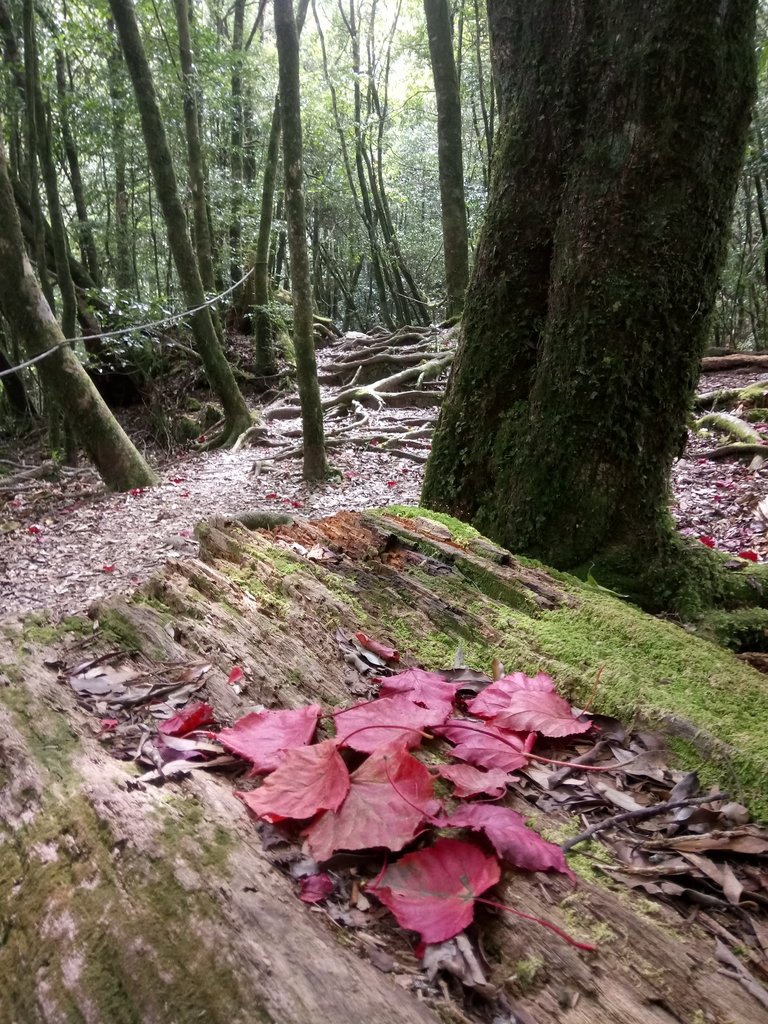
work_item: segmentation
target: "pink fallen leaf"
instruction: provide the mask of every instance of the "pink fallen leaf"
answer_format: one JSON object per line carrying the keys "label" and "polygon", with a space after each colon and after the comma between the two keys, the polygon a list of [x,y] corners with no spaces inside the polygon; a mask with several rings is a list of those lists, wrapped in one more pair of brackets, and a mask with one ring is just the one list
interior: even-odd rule
{"label": "pink fallen leaf", "polygon": [[278,498],[278,496],[276,492],[267,492],[264,497],[271,500],[274,499]]}
{"label": "pink fallen leaf", "polygon": [[106,564],[102,566],[102,571],[106,573],[110,573],[114,572],[115,566],[114,564]]}
{"label": "pink fallen leaf", "polygon": [[443,827],[464,827],[483,832],[494,847],[499,857],[515,867],[529,871],[543,871],[552,870],[565,874],[575,883],[576,878],[567,863],[560,847],[543,839],[540,835],[526,826],[522,816],[509,808],[492,804],[475,803],[460,805],[440,823]]}
{"label": "pink fallen leaf", "polygon": [[307,876],[301,879],[299,885],[299,898],[306,903],[317,903],[322,901],[334,891],[334,883],[328,874],[323,872],[318,874]]}
{"label": "pink fallen leaf", "polygon": [[499,881],[500,869],[498,861],[471,843],[453,839],[442,838],[431,847],[406,855],[386,869],[376,881],[368,886],[366,891],[376,896],[394,915],[401,927],[418,932],[425,943],[438,943],[457,935],[472,922],[475,898]]}
{"label": "pink fallen leaf", "polygon": [[178,477],[173,477],[169,479],[169,482],[173,484],[177,484],[181,483],[185,481],[185,477],[180,477],[176,476]]}
{"label": "pink fallen leaf", "polygon": [[449,708],[433,709],[422,708],[400,694],[362,703],[336,713],[335,720],[338,742],[362,752],[370,752],[399,738],[409,747],[416,747],[422,742],[421,730],[443,723],[449,714]]}
{"label": "pink fallen leaf", "polygon": [[550,676],[540,672],[534,677],[530,677],[521,672],[517,672],[500,678],[484,690],[467,705],[469,711],[474,715],[485,718],[492,718],[500,712],[507,708],[511,695],[521,690],[525,690],[548,693],[555,691],[554,683]]}
{"label": "pink fallen leaf", "polygon": [[241,667],[235,665],[231,670],[227,680],[228,685],[233,685],[240,682],[244,677],[244,673]]}
{"label": "pink fallen leaf", "polygon": [[134,487],[136,488],[131,488],[129,493],[133,497],[140,497],[145,493],[146,489],[142,487]]}
{"label": "pink fallen leaf", "polygon": [[315,745],[294,748],[286,753],[280,765],[264,782],[258,790],[236,793],[255,815],[273,823],[286,819],[306,820],[323,810],[337,811],[349,792],[350,778],[346,765],[338,752],[336,741],[331,739]]}
{"label": "pink fallen leaf", "polygon": [[535,734],[522,735],[498,728],[489,723],[468,721],[451,721],[434,732],[454,743],[453,756],[472,765],[489,769],[497,768],[505,772],[512,772],[527,765],[529,760],[527,754],[532,748],[535,741]]}
{"label": "pink fallen leaf", "polygon": [[119,721],[114,718],[102,718],[100,724],[102,733],[106,733],[113,732],[118,727]]}
{"label": "pink fallen leaf", "polygon": [[285,758],[285,752],[293,748],[305,746],[311,742],[322,709],[317,704],[296,709],[263,711],[250,713],[239,720],[230,728],[223,729],[214,736],[229,752],[252,762],[254,773],[267,773],[277,768]]}
{"label": "pink fallen leaf", "polygon": [[41,533],[41,527],[35,524],[31,524],[27,529],[28,534],[37,535]]}
{"label": "pink fallen leaf", "polygon": [[393,488],[391,487],[395,487],[398,485],[398,481],[394,480],[389,480],[386,482],[388,487]]}
{"label": "pink fallen leaf", "polygon": [[382,847],[391,851],[399,851],[412,839],[425,819],[432,820],[441,805],[433,797],[434,782],[426,767],[409,753],[402,741],[396,741],[378,749],[351,775],[348,795],[337,812],[327,811],[303,833],[310,853],[318,861],[327,860],[336,850],[357,850]]}
{"label": "pink fallen leaf", "polygon": [[709,548],[714,549],[716,545],[714,537],[710,536],[700,536],[698,539],[700,542]]}
{"label": "pink fallen leaf", "polygon": [[400,661],[400,655],[398,651],[379,642],[368,637],[365,633],[357,632],[355,637],[362,647],[386,661]]}
{"label": "pink fallen leaf", "polygon": [[468,764],[444,765],[439,767],[438,774],[454,784],[454,796],[462,799],[483,794],[496,798],[502,796],[513,777],[506,772],[497,768],[486,771],[481,770]]}
{"label": "pink fallen leaf", "polygon": [[511,695],[505,709],[496,714],[491,721],[492,725],[515,732],[535,732],[548,737],[560,737],[584,733],[592,727],[592,723],[588,721],[580,721],[573,715],[571,706],[556,693],[530,690],[519,690]]}
{"label": "pink fallen leaf", "polygon": [[290,505],[295,508],[300,508],[304,504],[300,501],[295,500],[291,500]]}
{"label": "pink fallen leaf", "polygon": [[758,553],[752,550],[745,550],[738,553],[738,557],[744,559],[749,560],[755,562],[759,562],[759,557]]}
{"label": "pink fallen leaf", "polygon": [[183,736],[194,730],[213,723],[215,719],[213,706],[203,702],[196,702],[181,710],[178,714],[162,722],[159,726],[159,731],[165,735],[176,736]]}
{"label": "pink fallen leaf", "polygon": [[411,668],[390,677],[380,677],[373,680],[380,683],[379,696],[386,697],[400,694],[408,697],[413,703],[436,710],[451,709],[455,699],[455,695],[460,684],[450,682],[438,674],[418,668]]}

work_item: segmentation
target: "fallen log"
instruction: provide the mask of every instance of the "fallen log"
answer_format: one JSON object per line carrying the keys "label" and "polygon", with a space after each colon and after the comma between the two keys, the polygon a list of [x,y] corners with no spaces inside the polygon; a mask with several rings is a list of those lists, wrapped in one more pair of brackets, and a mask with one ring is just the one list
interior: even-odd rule
{"label": "fallen log", "polygon": [[768,353],[743,352],[716,356],[704,356],[701,361],[702,372],[728,372],[742,370],[765,370],[768,366]]}
{"label": "fallen log", "polygon": [[[639,899],[605,878],[588,857],[571,856],[581,880],[576,891],[565,877],[514,872],[501,889],[500,900],[598,947],[594,954],[575,949],[532,921],[484,910],[477,913],[487,964],[482,985],[461,984],[442,967],[432,981],[423,973],[411,939],[376,911],[341,907],[352,926],[302,904],[282,864],[279,834],[254,828],[236,797],[229,766],[142,782],[134,759],[146,724],[135,709],[118,713],[131,744],[113,740],[105,697],[88,699],[72,687],[73,671],[119,655],[156,682],[165,701],[173,679],[184,679],[215,708],[218,721],[227,722],[255,708],[347,704],[365,681],[335,636],[365,630],[427,668],[448,667],[461,659],[474,670],[489,670],[494,657],[513,669],[550,671],[567,697],[586,701],[602,664],[595,710],[639,721],[671,737],[686,767],[700,766],[765,816],[768,784],[764,678],[728,653],[621,603],[605,592],[521,562],[456,522],[401,508],[382,515],[341,514],[317,523],[295,522],[256,532],[222,519],[200,527],[201,557],[178,559],[134,595],[109,601],[62,623],[5,621],[0,640],[0,1020],[21,1024],[58,1021],[241,1024],[276,1021],[286,1024],[417,1024],[495,1020],[572,1024],[667,1024],[672,1021],[746,1024],[762,1019],[760,976],[717,973],[710,925],[697,926],[671,905]],[[516,805],[543,829],[568,835],[566,814],[525,808],[526,781]],[[732,937],[744,910],[711,909],[713,928]],[[364,859],[356,859],[357,878],[367,879]],[[231,686],[233,664],[242,668],[240,682]],[[200,677],[202,660],[213,667]]]}

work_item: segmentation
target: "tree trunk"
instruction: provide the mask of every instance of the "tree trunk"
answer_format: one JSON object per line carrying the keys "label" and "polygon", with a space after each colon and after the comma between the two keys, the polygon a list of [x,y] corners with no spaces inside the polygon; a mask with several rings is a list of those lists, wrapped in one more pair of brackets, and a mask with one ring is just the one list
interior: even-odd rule
{"label": "tree trunk", "polygon": [[[155,484],[157,479],[128,438],[98,393],[77,357],[69,346],[62,346],[38,364],[38,371],[47,392],[55,398],[79,442],[88,454],[107,486],[115,490]],[[37,355],[61,343],[63,335],[41,291],[25,253],[22,235],[6,165],[4,148],[0,145],[0,302],[0,306],[13,331],[24,340],[29,356]]]}
{"label": "tree trunk", "polygon": [[454,56],[450,13],[448,0],[424,0],[424,4],[434,82],[438,117],[437,132],[443,242],[446,280],[448,317],[461,315],[469,275],[467,217],[465,200],[462,150],[462,121],[458,79]]}
{"label": "tree trunk", "polygon": [[303,473],[306,480],[322,480],[327,472],[324,443],[323,420],[314,345],[311,273],[307,248],[302,149],[301,103],[299,77],[299,38],[294,17],[292,0],[274,0],[275,27],[279,65],[280,105],[283,140],[283,157],[285,181],[285,204],[289,241],[297,375],[302,414],[303,446]]}
{"label": "tree trunk", "polygon": [[115,259],[115,286],[120,291],[133,296],[137,285],[132,262],[127,183],[126,152],[126,92],[124,86],[124,63],[118,40],[115,34],[114,22],[110,19],[109,32],[114,38],[107,61],[111,111],[111,139],[114,165]]}
{"label": "tree trunk", "polygon": [[[207,193],[198,104],[197,74],[193,57],[190,24],[190,12],[191,0],[174,0],[177,26],[180,63],[184,85],[184,113],[190,188],[192,199],[195,246],[199,270],[204,288],[212,294],[215,290],[215,281],[211,239],[209,229]],[[211,315],[219,342],[223,344],[223,332],[220,319],[215,308],[211,306]]]}
{"label": "tree trunk", "polygon": [[[241,243],[242,235],[241,212],[243,193],[243,66],[244,57],[243,43],[245,0],[234,0],[231,56],[232,62],[231,87],[230,180],[231,201],[229,235],[230,257],[230,273],[232,284],[242,277]],[[238,297],[237,292],[234,297],[234,304],[238,306]]]}
{"label": "tree trunk", "polygon": [[234,440],[252,423],[250,414],[216,334],[209,308],[200,308],[207,301],[188,231],[186,217],[179,197],[172,157],[156,96],[153,80],[143,47],[133,6],[131,0],[110,0],[110,7],[118,30],[127,67],[132,80],[141,119],[145,143],[158,198],[166,225],[168,241],[187,307],[199,310],[191,319],[196,345],[203,361],[210,385],[222,404],[226,419],[225,433],[220,440],[223,444]]}
{"label": "tree trunk", "polygon": [[[759,940],[766,919],[758,906],[743,907],[759,885],[758,857],[717,853],[718,870],[751,863],[754,881],[734,909],[693,880],[685,893],[702,899],[692,928],[687,898],[641,896],[606,875],[617,865],[596,839],[584,856],[568,855],[579,884],[554,873],[506,870],[498,899],[524,913],[548,920],[598,947],[585,954],[534,922],[475,906],[474,923],[459,939],[474,971],[461,986],[459,954],[430,981],[414,950],[415,936],[398,928],[365,889],[384,858],[365,854],[340,855],[330,869],[338,890],[315,910],[298,899],[298,849],[272,827],[255,826],[233,791],[251,786],[244,764],[139,782],[136,748],[149,749],[158,723],[147,703],[134,698],[146,678],[171,699],[180,699],[178,681],[204,687],[188,699],[209,701],[220,723],[238,719],[257,705],[289,709],[317,702],[337,712],[367,680],[339,653],[337,635],[363,630],[401,648],[404,662],[444,671],[460,647],[473,669],[487,671],[495,654],[511,669],[533,664],[554,675],[569,697],[586,701],[600,663],[605,669],[596,710],[614,714],[639,710],[675,737],[688,728],[688,768],[711,738],[720,758],[704,755],[708,777],[728,787],[733,799],[766,803],[766,748],[753,715],[747,725],[738,713],[764,699],[764,677],[726,652],[573,581],[558,581],[459,529],[432,522],[345,514],[270,532],[214,522],[201,525],[201,556],[172,561],[133,599],[121,596],[66,621],[4,622],[0,635],[0,908],[3,1023],[174,1024],[482,1024],[491,1020],[519,1024],[754,1024],[765,1019]],[[522,775],[507,800],[550,839],[558,840],[581,830],[580,816],[567,816],[540,783]],[[69,685],[70,673],[85,661],[97,683],[125,679],[127,701],[108,713]],[[709,717],[719,731],[710,738],[685,704],[704,675],[711,682]],[[715,936],[737,952],[744,973],[716,969]],[[309,562],[291,544],[336,551],[323,565]],[[582,775],[570,775],[573,796],[598,804]],[[233,662],[246,670],[239,687],[226,685]],[[639,872],[651,853],[632,838]],[[668,756],[661,746],[653,750],[654,766]],[[664,853],[646,869],[664,871]],[[488,979],[478,992],[475,971]]]}
{"label": "tree trunk", "polygon": [[[656,0],[644,5],[580,0],[566,19],[558,2],[511,6],[495,0],[489,6],[503,118],[490,199],[465,312],[464,329],[423,486],[425,503],[459,513],[514,550],[529,552],[556,566],[574,567],[618,545],[625,563],[645,566],[678,550],[665,514],[669,471],[689,409],[724,251],[754,91],[754,1]],[[663,604],[685,583],[682,567],[655,597]]]}

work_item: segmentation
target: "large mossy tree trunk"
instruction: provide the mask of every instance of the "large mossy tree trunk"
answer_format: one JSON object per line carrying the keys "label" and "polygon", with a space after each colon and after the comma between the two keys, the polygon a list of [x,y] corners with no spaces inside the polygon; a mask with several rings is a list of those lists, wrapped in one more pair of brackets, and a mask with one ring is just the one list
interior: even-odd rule
{"label": "large mossy tree trunk", "polygon": [[209,383],[222,405],[226,419],[225,431],[220,440],[222,444],[232,442],[251,425],[251,416],[217,336],[210,310],[205,304],[206,298],[196,258],[190,239],[186,217],[179,195],[172,156],[157,98],[151,72],[142,42],[132,0],[110,0],[110,7],[119,35],[125,60],[132,82],[140,115],[145,144],[158,199],[163,213],[169,245],[187,307],[199,310],[190,318],[197,348],[202,358]]}
{"label": "large mossy tree trunk", "polygon": [[705,341],[708,319],[722,262],[754,90],[754,0],[653,0],[645,4],[579,0],[565,17],[558,1],[513,5],[491,0],[489,10],[502,121],[489,204],[465,311],[464,330],[426,473],[424,503],[461,514],[498,541],[561,567],[575,566],[609,549],[622,548],[627,566],[665,559],[675,543],[665,512],[670,465],[679,447]]}
{"label": "large mossy tree trunk", "polygon": [[127,436],[104,402],[72,349],[62,343],[63,335],[42,293],[26,254],[3,149],[0,143],[0,308],[15,334],[24,340],[29,356],[38,355],[58,345],[57,350],[38,364],[38,371],[47,393],[54,397],[80,444],[86,451],[107,485],[115,491],[155,484],[157,479]]}
{"label": "large mossy tree trunk", "polygon": [[301,109],[299,74],[299,38],[291,0],[274,0],[275,27],[279,65],[279,87],[285,185],[285,204],[291,265],[291,278],[294,320],[294,340],[298,386],[301,405],[303,444],[303,475],[306,480],[322,480],[327,472],[324,442],[323,418],[314,345],[313,318],[313,294],[307,244],[303,171]]}
{"label": "large mossy tree trunk", "polygon": [[428,34],[438,118],[437,129],[442,228],[447,298],[447,316],[452,317],[462,313],[469,274],[467,213],[465,199],[462,148],[462,125],[459,83],[454,55],[450,13],[448,0],[423,0]]}

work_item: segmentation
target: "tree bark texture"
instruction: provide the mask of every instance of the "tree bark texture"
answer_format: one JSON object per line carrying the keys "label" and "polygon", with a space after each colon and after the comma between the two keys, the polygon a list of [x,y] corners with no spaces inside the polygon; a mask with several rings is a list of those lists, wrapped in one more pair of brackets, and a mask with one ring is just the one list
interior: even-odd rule
{"label": "tree bark texture", "polygon": [[308,480],[321,480],[327,472],[324,443],[324,430],[313,335],[312,285],[306,235],[306,217],[303,174],[301,109],[299,74],[299,39],[291,0],[274,0],[275,26],[279,66],[280,112],[282,126],[285,187],[285,204],[289,243],[294,321],[294,340],[298,385],[302,414],[304,477]]}
{"label": "tree bark texture", "polygon": [[[99,707],[75,694],[66,678],[77,664],[117,652],[124,665],[164,684],[205,661],[210,667],[193,699],[210,701],[219,722],[232,722],[259,705],[275,708],[320,703],[328,710],[350,705],[350,686],[362,678],[340,653],[336,633],[364,630],[389,642],[400,636],[403,656],[443,670],[459,646],[477,669],[512,651],[549,671],[537,642],[519,650],[535,623],[564,616],[571,624],[586,596],[583,635],[616,628],[616,600],[520,564],[485,542],[468,550],[463,533],[441,542],[424,519],[420,524],[342,512],[331,519],[265,531],[220,521],[201,525],[201,556],[172,561],[133,600],[119,597],[65,624],[4,622],[0,635],[0,964],[2,1024],[430,1024],[479,1024],[492,1018],[523,1024],[756,1024],[766,1017],[758,998],[730,972],[716,970],[713,935],[704,930],[705,907],[691,928],[688,903],[673,907],[597,882],[599,858],[572,858],[579,886],[554,873],[509,872],[497,898],[524,913],[545,918],[599,947],[586,955],[533,922],[477,908],[468,940],[480,939],[490,992],[465,989],[446,971],[428,987],[410,938],[373,904],[358,928],[335,922],[330,910],[350,911],[345,892],[315,911],[300,901],[278,833],[257,828],[232,790],[244,788],[242,770],[189,771],[181,777],[138,782],[136,766],[119,758],[122,741],[103,732]],[[659,673],[651,654],[657,644],[709,661],[724,706],[764,691],[764,678],[728,653],[629,607],[622,612],[636,646],[613,644],[606,676],[629,670],[645,684]],[[591,665],[553,655],[560,673],[589,694],[601,653],[593,648]],[[116,712],[121,727],[144,737],[156,727],[145,706],[123,707]],[[535,819],[538,830],[563,833],[563,810],[544,811],[523,800],[513,806]],[[321,566],[295,553],[294,544],[332,548],[337,557]],[[765,786],[765,749],[753,752],[753,787]],[[357,879],[364,884],[378,860],[355,856]],[[242,692],[226,683],[233,662],[245,668]],[[734,748],[730,746],[720,769],[731,788]],[[655,699],[669,702],[674,686],[658,686]],[[612,697],[610,685],[598,692],[597,711]]]}
{"label": "tree bark texture", "polygon": [[467,216],[465,199],[462,148],[462,124],[459,85],[454,55],[450,13],[448,0],[424,0],[424,4],[434,82],[438,118],[437,127],[442,226],[447,296],[447,316],[452,317],[462,312],[469,273]]}
{"label": "tree bark texture", "polygon": [[[179,195],[172,157],[157,99],[151,72],[145,53],[132,0],[110,0],[110,6],[119,35],[126,63],[133,85],[142,125],[143,134],[156,191],[166,225],[169,246],[177,271],[185,302],[191,309],[205,304],[206,298],[195,254],[191,243],[185,214]],[[210,385],[222,404],[226,418],[228,435],[237,435],[247,429],[251,422],[250,414],[218,339],[209,308],[204,308],[190,318],[196,344],[203,361]]]}
{"label": "tree bark texture", "polygon": [[[38,364],[38,371],[47,393],[54,397],[79,441],[107,485],[114,490],[126,490],[133,487],[156,484],[156,478],[104,402],[70,346],[63,346]],[[23,338],[30,357],[39,354],[60,343],[63,335],[43,295],[27,258],[6,164],[4,149],[0,146],[0,304],[3,314],[18,337]]]}
{"label": "tree bark texture", "polygon": [[560,567],[573,567],[615,544],[649,557],[671,536],[665,514],[669,472],[693,393],[725,245],[754,91],[754,0],[656,0],[643,4],[582,0],[565,8],[557,0],[514,5],[492,0],[488,5],[503,116],[490,198],[465,311],[464,328],[426,473],[424,503],[456,512],[514,550],[529,552]]}

